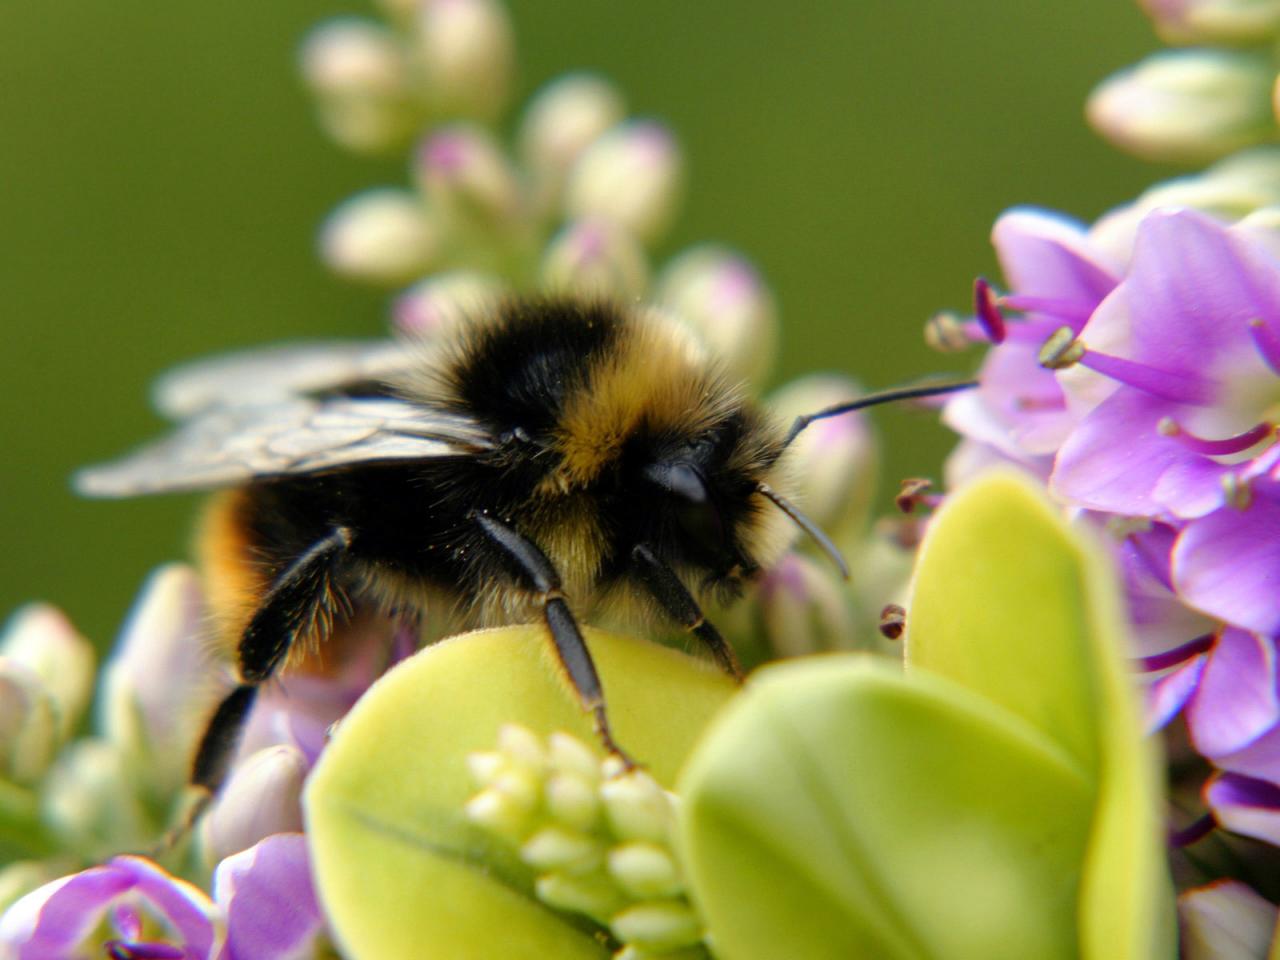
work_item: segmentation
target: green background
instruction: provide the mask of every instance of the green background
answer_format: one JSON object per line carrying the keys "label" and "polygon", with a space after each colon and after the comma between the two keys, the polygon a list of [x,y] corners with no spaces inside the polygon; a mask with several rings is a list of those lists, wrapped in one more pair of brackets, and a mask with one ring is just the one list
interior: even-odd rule
{"label": "green background", "polygon": [[[185,554],[195,497],[94,504],[74,499],[65,480],[75,466],[117,454],[163,426],[147,407],[146,390],[155,372],[192,355],[306,335],[370,335],[383,330],[384,297],[329,278],[313,258],[315,226],[332,204],[365,185],[402,182],[402,164],[352,158],[321,138],[295,74],[296,43],[309,26],[330,13],[362,11],[358,3],[292,0],[229,4],[128,0],[5,0],[0,5],[0,308],[4,331],[0,376],[5,398],[0,442],[0,610],[36,597],[58,603],[98,643],[109,642],[148,569]],[[930,371],[967,369],[978,357],[933,355],[921,344],[921,322],[938,307],[965,307],[973,275],[994,270],[987,237],[993,217],[1013,203],[1049,205],[1089,218],[1128,198],[1161,173],[1108,148],[1083,124],[1082,101],[1094,82],[1158,45],[1135,5],[1121,0],[648,0],[511,0],[520,50],[520,98],[566,68],[593,67],[616,79],[636,113],[660,116],[676,128],[690,159],[688,202],[668,249],[710,238],[736,245],[757,262],[778,293],[784,322],[780,378],[819,368],[849,370],[871,385],[886,385]],[[878,414],[892,452],[880,499],[886,506],[898,476],[936,473],[951,440],[926,414]]]}

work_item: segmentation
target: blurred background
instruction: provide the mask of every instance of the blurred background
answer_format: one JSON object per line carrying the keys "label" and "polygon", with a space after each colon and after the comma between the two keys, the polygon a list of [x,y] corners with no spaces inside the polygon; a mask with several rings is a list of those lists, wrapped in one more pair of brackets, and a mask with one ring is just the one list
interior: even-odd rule
{"label": "blurred background", "polygon": [[[66,481],[75,466],[115,455],[164,427],[147,406],[147,387],[156,372],[190,356],[302,336],[370,336],[385,330],[386,297],[329,277],[313,255],[316,226],[337,201],[366,186],[405,182],[402,163],[354,158],[320,135],[296,73],[296,46],[307,29],[328,14],[369,12],[357,1],[291,0],[229,5],[141,0],[5,0],[0,9],[0,284],[4,333],[0,380],[6,398],[0,434],[0,614],[31,598],[55,602],[100,646],[110,642],[146,572],[163,561],[185,558],[197,497],[170,497],[111,503],[79,501]],[[1082,104],[1092,84],[1158,46],[1136,4],[1119,0],[913,0],[645,0],[510,0],[520,56],[519,104],[539,85],[569,68],[594,68],[618,83],[635,113],[663,118],[682,139],[689,165],[687,206],[663,252],[709,238],[736,246],[758,264],[780,302],[784,336],[776,381],[815,369],[837,369],[880,387],[933,371],[966,372],[978,354],[936,356],[921,341],[921,324],[938,307],[967,307],[973,275],[995,270],[987,233],[996,214],[1012,204],[1044,204],[1090,220],[1166,173],[1108,149],[1083,123]],[[889,453],[879,500],[887,511],[898,477],[937,474],[951,439],[926,412],[877,414]]]}

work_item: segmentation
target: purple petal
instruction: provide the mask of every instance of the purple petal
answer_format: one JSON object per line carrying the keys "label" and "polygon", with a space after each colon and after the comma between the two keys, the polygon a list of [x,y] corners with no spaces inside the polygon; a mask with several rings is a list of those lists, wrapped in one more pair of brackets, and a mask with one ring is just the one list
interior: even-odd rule
{"label": "purple petal", "polygon": [[994,225],[992,238],[1006,281],[1017,293],[1098,304],[1117,283],[1117,269],[1100,253],[1090,248],[1085,226],[1058,213],[1030,208],[1016,208],[1000,216]]}
{"label": "purple petal", "polygon": [[1153,683],[1148,688],[1145,709],[1145,730],[1153,732],[1163,728],[1183,707],[1199,685],[1208,658],[1201,654]]}
{"label": "purple petal", "polygon": [[1275,680],[1275,649],[1273,641],[1236,629],[1224,630],[1211,652],[1197,691],[1188,708],[1187,717],[1191,738],[1198,752],[1212,759],[1230,755],[1254,743],[1272,730],[1280,720],[1280,703],[1277,699]]}
{"label": "purple petal", "polygon": [[1007,341],[988,352],[979,375],[980,385],[977,390],[961,392],[947,402],[943,420],[960,434],[996,447],[1015,459],[1023,460],[1055,451],[1070,431],[1073,422],[1068,416],[1062,391],[1052,373],[1040,367],[1036,360],[1038,345],[1015,341]]}
{"label": "purple petal", "polygon": [[1236,774],[1226,773],[1214,777],[1205,787],[1205,799],[1220,824],[1230,831],[1263,840],[1274,845],[1280,845],[1280,788],[1272,783]]}
{"label": "purple petal", "polygon": [[312,956],[315,940],[324,930],[324,922],[314,890],[305,840],[303,834],[278,834],[267,838],[248,850],[223,860],[216,869],[214,880],[215,899],[227,914],[228,960],[290,960]]}
{"label": "purple petal", "polygon": [[1131,390],[1122,389],[1109,396],[1081,421],[1059,450],[1051,480],[1051,488],[1055,494],[1075,504],[1093,509],[1133,516],[1161,516],[1165,508],[1154,499],[1154,490],[1162,475],[1177,462],[1195,456],[1158,431],[1157,425],[1170,409],[1169,402]]}
{"label": "purple petal", "polygon": [[1242,511],[1227,506],[1188,524],[1179,537],[1173,553],[1173,574],[1177,591],[1190,604],[1231,624],[1269,635],[1280,633],[1280,520],[1280,503],[1270,498],[1255,498],[1254,504]]}
{"label": "purple petal", "polygon": [[1224,226],[1205,215],[1186,209],[1165,209],[1148,214],[1139,228],[1129,275],[1124,283],[1130,292],[1134,357],[1167,369],[1202,376],[1217,354],[1247,350],[1256,355],[1248,323],[1256,317],[1273,326],[1280,322],[1280,266],[1262,246],[1243,234],[1230,234]]}
{"label": "purple petal", "polygon": [[133,878],[137,889],[160,913],[173,929],[179,940],[193,956],[206,957],[211,952],[214,940],[214,931],[210,916],[212,905],[206,895],[197,888],[168,874],[151,861],[135,856],[124,856],[111,859],[109,865],[123,871]]}
{"label": "purple petal", "polygon": [[128,855],[46,885],[17,901],[0,920],[0,946],[16,947],[14,960],[45,960],[72,955],[87,937],[97,928],[117,899],[128,894],[136,894],[168,928],[191,960],[209,960],[214,946],[213,905],[200,890],[168,874],[149,861]]}
{"label": "purple petal", "polygon": [[1189,456],[1174,463],[1160,476],[1153,491],[1153,498],[1170,513],[1180,518],[1191,519],[1202,517],[1223,506],[1225,498],[1222,482],[1224,475],[1237,468],[1200,456]]}
{"label": "purple petal", "polygon": [[46,960],[67,955],[101,923],[114,899],[132,889],[134,881],[127,873],[111,866],[100,866],[50,882],[19,899],[0,918],[0,946],[13,951],[14,960]]}

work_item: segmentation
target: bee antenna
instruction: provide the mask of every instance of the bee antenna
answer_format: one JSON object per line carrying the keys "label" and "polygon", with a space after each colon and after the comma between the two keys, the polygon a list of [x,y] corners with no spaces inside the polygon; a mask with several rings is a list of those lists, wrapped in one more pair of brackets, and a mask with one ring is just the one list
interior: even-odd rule
{"label": "bee antenna", "polygon": [[799,416],[794,422],[783,444],[783,449],[790,445],[799,434],[814,421],[885,403],[936,396],[973,388],[978,385],[978,380],[958,381],[960,382],[912,384],[891,388],[832,406],[813,413]]}
{"label": "bee antenna", "polygon": [[850,575],[847,564],[839,549],[819,527],[793,504],[764,483],[759,483],[756,490],[774,503],[810,537],[811,537],[837,568],[842,578],[848,580]]}

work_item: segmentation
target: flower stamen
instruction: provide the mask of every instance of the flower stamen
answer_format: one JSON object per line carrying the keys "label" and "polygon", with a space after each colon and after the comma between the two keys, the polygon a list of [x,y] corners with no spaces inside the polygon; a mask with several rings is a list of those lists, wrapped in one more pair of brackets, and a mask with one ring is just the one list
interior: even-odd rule
{"label": "flower stamen", "polygon": [[1185,643],[1164,652],[1134,659],[1134,666],[1144,672],[1157,672],[1179,665],[1212,648],[1217,638],[1217,634],[1209,633],[1197,637]]}
{"label": "flower stamen", "polygon": [[1170,417],[1164,417],[1157,423],[1157,430],[1161,435],[1176,439],[1183,445],[1189,449],[1206,456],[1230,456],[1247,450],[1275,434],[1275,425],[1264,421],[1244,432],[1231,437],[1214,440],[1199,437],[1189,432]]}
{"label": "flower stamen", "polygon": [[1171,848],[1178,849],[1194,844],[1212,832],[1218,825],[1216,820],[1212,813],[1206,813],[1182,829],[1176,830],[1171,829],[1168,834],[1168,843]]}
{"label": "flower stamen", "polygon": [[1140,362],[1088,349],[1076,337],[1070,326],[1063,326],[1054,331],[1042,347],[1038,359],[1041,366],[1051,370],[1066,369],[1078,363],[1107,377],[1133,387],[1158,398],[1177,403],[1207,405],[1214,400],[1214,383],[1198,376],[1160,369]]}
{"label": "flower stamen", "polygon": [[1038,361],[1041,366],[1050,370],[1066,369],[1083,359],[1085,347],[1076,339],[1075,333],[1070,326],[1061,326],[1043,344],[1038,356]]}
{"label": "flower stamen", "polygon": [[978,321],[990,341],[995,344],[1002,343],[1007,335],[1005,319],[1000,309],[997,296],[986,279],[980,276],[974,280],[974,290],[975,312]]}

